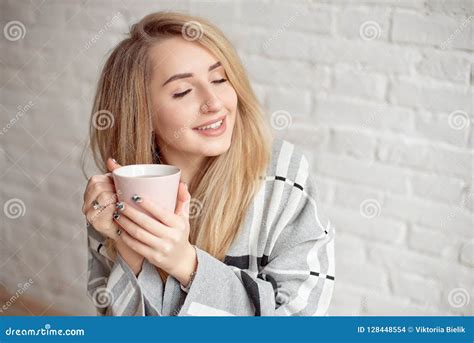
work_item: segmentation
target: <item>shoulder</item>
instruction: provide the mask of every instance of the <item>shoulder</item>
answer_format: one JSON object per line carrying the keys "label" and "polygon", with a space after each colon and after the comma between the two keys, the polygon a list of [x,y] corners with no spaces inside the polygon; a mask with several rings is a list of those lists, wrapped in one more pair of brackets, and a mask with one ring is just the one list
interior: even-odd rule
{"label": "shoulder", "polygon": [[[277,232],[276,237],[281,237],[281,242],[302,241],[327,234],[330,226],[329,218],[317,206],[319,192],[316,188],[316,183],[311,171],[309,161],[305,154],[304,149],[295,144],[283,139],[275,139],[272,146],[272,153],[271,162],[267,170],[266,181],[262,189],[264,201],[260,208],[262,209],[262,218],[266,218],[265,223],[269,232]],[[283,230],[284,227],[290,227],[290,230]]]}
{"label": "shoulder", "polygon": [[300,182],[307,179],[309,172],[309,163],[307,158],[303,152],[303,149],[297,145],[281,138],[277,138],[273,139],[271,157],[266,174],[267,180],[272,177],[284,181],[283,179],[287,179],[293,181],[299,180]]}

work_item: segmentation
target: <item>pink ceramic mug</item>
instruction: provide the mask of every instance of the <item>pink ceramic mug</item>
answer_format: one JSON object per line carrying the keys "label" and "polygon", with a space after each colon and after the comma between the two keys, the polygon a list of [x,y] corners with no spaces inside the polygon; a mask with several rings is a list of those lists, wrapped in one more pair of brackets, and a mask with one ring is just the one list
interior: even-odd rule
{"label": "pink ceramic mug", "polygon": [[132,196],[136,194],[148,199],[166,209],[174,213],[175,209],[180,178],[181,170],[177,167],[171,165],[155,164],[134,164],[120,167],[112,171],[115,186],[117,194],[119,200],[124,202],[145,213],[146,211],[132,201]]}

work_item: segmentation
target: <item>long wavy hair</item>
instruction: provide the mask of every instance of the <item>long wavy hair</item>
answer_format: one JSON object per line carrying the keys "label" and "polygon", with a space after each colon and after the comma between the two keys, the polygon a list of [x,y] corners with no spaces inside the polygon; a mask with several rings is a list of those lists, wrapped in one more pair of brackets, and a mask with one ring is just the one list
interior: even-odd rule
{"label": "long wavy hair", "polygon": [[[129,35],[113,49],[102,70],[95,95],[90,122],[90,141],[86,151],[92,150],[94,162],[102,172],[107,173],[106,160],[112,156],[120,165],[161,163],[156,157],[160,150],[153,133],[152,120],[153,114],[149,87],[152,68],[149,51],[154,44],[167,37],[184,35],[197,37],[195,42],[204,46],[221,62],[226,71],[230,83],[236,91],[238,101],[236,119],[230,147],[226,152],[218,156],[208,158],[205,164],[188,186],[191,195],[190,242],[222,261],[239,230],[252,200],[259,189],[270,159],[272,140],[270,127],[253,91],[243,66],[233,46],[216,26],[201,18],[174,12],[156,12],[148,15],[131,27]],[[115,258],[116,252],[112,239],[108,239],[106,246]],[[161,277],[165,282],[167,274],[159,269]]]}

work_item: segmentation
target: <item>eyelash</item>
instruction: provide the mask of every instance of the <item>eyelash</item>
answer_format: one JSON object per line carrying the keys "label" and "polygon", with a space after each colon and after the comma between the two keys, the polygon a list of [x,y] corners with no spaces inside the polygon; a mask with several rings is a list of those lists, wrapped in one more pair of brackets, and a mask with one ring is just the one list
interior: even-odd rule
{"label": "eyelash", "polygon": [[[189,89],[181,93],[173,94],[173,98],[181,98],[183,97],[191,91],[191,89]],[[223,78],[223,79],[212,81],[214,83],[218,84],[223,83],[227,81],[227,79]]]}

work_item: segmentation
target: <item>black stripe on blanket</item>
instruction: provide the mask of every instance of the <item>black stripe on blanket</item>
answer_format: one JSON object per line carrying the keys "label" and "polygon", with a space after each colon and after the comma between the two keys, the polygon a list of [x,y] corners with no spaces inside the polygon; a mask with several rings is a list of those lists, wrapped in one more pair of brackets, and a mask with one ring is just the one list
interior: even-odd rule
{"label": "black stripe on blanket", "polygon": [[[312,271],[311,270],[310,275],[319,276],[321,275],[319,274],[321,273]],[[331,280],[335,280],[335,277],[330,275],[326,275],[326,278]]]}
{"label": "black stripe on blanket", "polygon": [[[240,269],[249,269],[249,255],[243,255],[241,256],[226,256],[224,260],[224,263],[228,265],[234,266]],[[257,258],[257,263],[262,267],[266,266],[268,263],[268,259],[269,257],[265,255],[262,256]]]}
{"label": "black stripe on blanket", "polygon": [[277,180],[285,182],[288,181],[288,182],[294,184],[291,186],[293,186],[300,189],[302,192],[304,187],[299,184],[290,180],[285,177],[276,175],[275,177],[274,175],[274,179]]}
{"label": "black stripe on blanket", "polygon": [[241,270],[241,275],[242,281],[247,293],[249,296],[255,308],[255,316],[261,316],[261,310],[259,292],[258,285],[246,272],[242,271]]}

